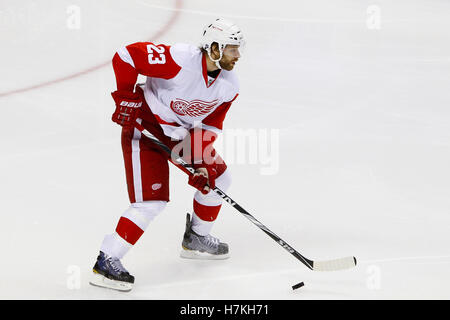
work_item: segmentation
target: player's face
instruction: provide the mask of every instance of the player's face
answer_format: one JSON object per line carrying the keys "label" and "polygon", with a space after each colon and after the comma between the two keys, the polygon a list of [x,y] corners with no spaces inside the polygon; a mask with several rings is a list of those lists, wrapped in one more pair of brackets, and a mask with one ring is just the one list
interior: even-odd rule
{"label": "player's face", "polygon": [[237,62],[241,56],[240,49],[239,45],[226,45],[226,46],[223,51],[223,55],[222,58],[219,63],[222,68],[228,71],[232,70]]}

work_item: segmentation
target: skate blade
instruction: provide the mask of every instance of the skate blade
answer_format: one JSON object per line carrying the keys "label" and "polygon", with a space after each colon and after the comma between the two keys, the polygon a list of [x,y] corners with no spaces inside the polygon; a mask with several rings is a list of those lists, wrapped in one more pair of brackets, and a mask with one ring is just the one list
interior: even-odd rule
{"label": "skate blade", "polygon": [[102,275],[94,272],[89,283],[94,286],[111,289],[123,292],[128,292],[132,290],[133,284],[131,283],[115,280],[109,279]]}
{"label": "skate blade", "polygon": [[201,252],[196,250],[191,250],[182,248],[180,255],[181,258],[189,259],[204,260],[224,260],[229,258],[230,257],[229,253],[225,254],[216,255],[205,252]]}

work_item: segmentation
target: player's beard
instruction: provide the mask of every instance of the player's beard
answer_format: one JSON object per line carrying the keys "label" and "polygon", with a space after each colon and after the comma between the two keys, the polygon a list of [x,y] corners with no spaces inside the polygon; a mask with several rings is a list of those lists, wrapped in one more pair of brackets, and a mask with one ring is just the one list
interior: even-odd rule
{"label": "player's beard", "polygon": [[237,59],[228,59],[224,57],[219,61],[219,62],[222,69],[229,71],[230,71],[234,68],[235,64],[237,61]]}

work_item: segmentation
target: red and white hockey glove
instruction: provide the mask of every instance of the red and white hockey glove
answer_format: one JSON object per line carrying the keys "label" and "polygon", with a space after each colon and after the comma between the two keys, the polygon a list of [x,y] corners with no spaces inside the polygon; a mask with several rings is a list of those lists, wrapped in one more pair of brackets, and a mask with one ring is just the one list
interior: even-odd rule
{"label": "red and white hockey glove", "polygon": [[116,109],[112,116],[112,121],[122,126],[127,127],[133,126],[135,121],[139,116],[141,110],[142,102],[143,104],[142,96],[136,93],[131,92],[122,90],[118,90],[111,93],[112,96],[116,104]]}
{"label": "red and white hockey glove", "polygon": [[215,180],[217,176],[217,170],[212,166],[208,166],[204,167],[196,168],[196,173],[189,176],[188,184],[194,187],[200,191],[204,194],[207,194],[210,190],[215,188]]}

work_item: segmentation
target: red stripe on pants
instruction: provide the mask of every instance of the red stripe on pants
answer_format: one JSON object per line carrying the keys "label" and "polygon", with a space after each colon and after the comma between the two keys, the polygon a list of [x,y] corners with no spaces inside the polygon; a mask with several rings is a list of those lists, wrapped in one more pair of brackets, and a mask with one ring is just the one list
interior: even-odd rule
{"label": "red stripe on pants", "polygon": [[130,220],[124,217],[121,217],[116,228],[116,232],[126,241],[132,245],[134,245],[142,235],[144,231],[141,229],[135,224]]}

